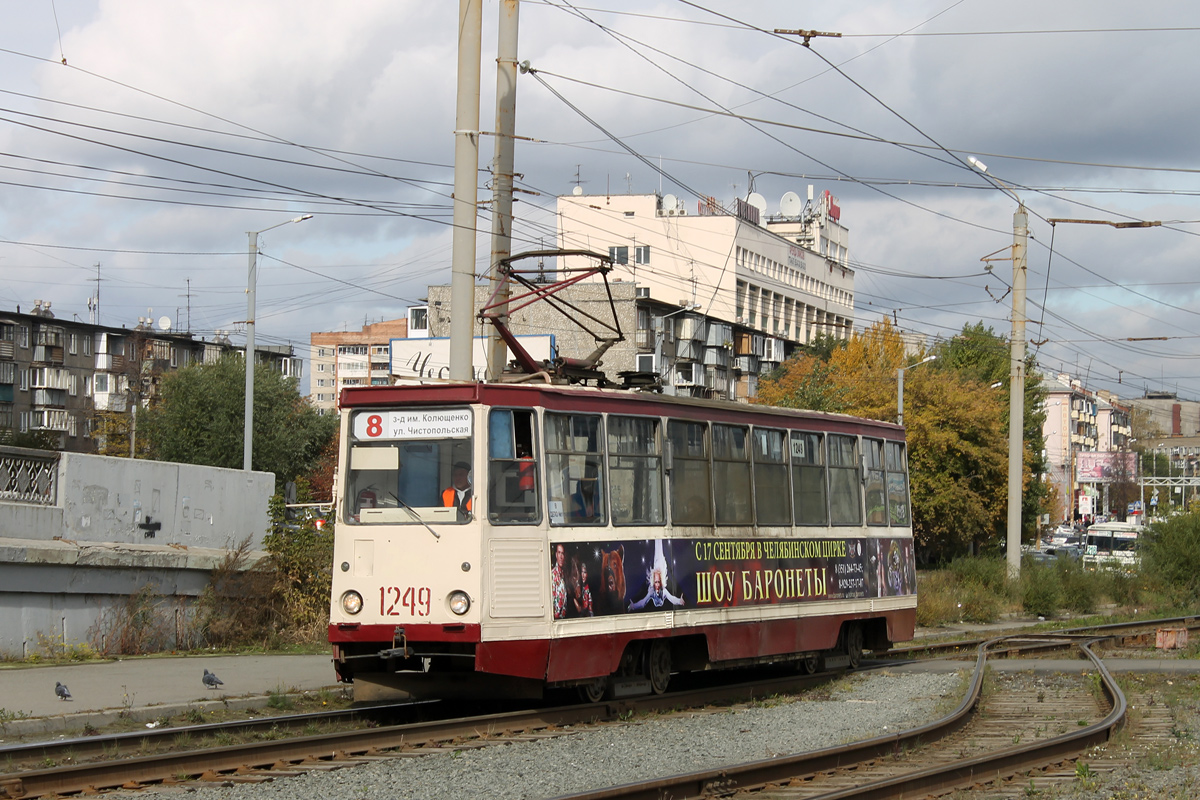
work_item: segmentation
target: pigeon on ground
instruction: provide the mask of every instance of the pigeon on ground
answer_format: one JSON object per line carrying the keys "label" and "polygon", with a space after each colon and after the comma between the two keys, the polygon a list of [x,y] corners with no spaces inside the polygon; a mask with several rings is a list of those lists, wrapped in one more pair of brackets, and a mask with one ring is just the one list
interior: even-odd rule
{"label": "pigeon on ground", "polygon": [[62,700],[67,700],[71,699],[71,695],[68,689],[68,687],[60,682],[56,682],[55,692],[57,697]]}
{"label": "pigeon on ground", "polygon": [[224,684],[214,673],[204,668],[202,680],[206,688],[216,688]]}

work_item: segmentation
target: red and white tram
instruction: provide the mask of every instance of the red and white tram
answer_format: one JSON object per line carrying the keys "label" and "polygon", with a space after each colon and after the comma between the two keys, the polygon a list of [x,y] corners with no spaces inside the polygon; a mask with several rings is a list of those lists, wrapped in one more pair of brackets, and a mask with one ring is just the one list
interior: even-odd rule
{"label": "red and white tram", "polygon": [[805,668],[856,666],[864,650],[879,652],[914,635],[916,591],[905,439],[901,426],[854,417],[609,390],[530,384],[451,383],[442,385],[349,388],[342,395],[341,453],[329,636],[339,679],[354,682],[357,700],[398,696],[538,696],[548,687],[576,686],[587,698],[664,690],[672,672],[790,661]]}

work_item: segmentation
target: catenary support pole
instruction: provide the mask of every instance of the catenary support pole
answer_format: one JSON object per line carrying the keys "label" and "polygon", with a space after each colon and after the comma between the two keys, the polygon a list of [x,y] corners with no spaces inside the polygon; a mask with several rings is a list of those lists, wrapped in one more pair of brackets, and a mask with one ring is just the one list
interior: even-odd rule
{"label": "catenary support pole", "polygon": [[[493,195],[492,242],[490,282],[499,321],[507,322],[508,281],[496,271],[498,262],[511,254],[516,86],[517,77],[519,0],[502,0],[499,12],[497,63],[495,146],[493,165]],[[507,361],[507,348],[495,325],[489,327],[488,341],[487,376],[490,381],[499,378]]]}
{"label": "catenary support pole", "polygon": [[1008,465],[1007,544],[1007,564],[1010,577],[1016,579],[1020,576],[1021,515],[1023,502],[1023,440],[1025,369],[1026,255],[1028,232],[1027,211],[1020,202],[1014,215],[1013,268],[1013,302],[1010,365],[1010,397]]}
{"label": "catenary support pole", "polygon": [[456,124],[453,217],[450,344],[450,379],[466,381],[473,379],[474,276],[475,272],[479,125],[482,0],[460,0]]}

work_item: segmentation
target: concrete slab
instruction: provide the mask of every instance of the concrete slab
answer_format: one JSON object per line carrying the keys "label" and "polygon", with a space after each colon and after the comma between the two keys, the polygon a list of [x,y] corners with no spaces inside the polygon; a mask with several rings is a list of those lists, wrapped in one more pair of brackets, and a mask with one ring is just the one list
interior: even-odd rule
{"label": "concrete slab", "polygon": [[[151,719],[169,713],[176,713],[196,704],[214,702],[237,706],[262,705],[272,692],[314,691],[337,687],[330,654],[314,655],[226,655],[125,659],[118,661],[45,666],[13,665],[0,667],[0,720],[6,720],[0,733],[34,730],[55,731],[81,726],[86,719],[94,725],[104,724],[105,718],[123,714],[139,719]],[[218,675],[225,684],[215,690],[205,688],[201,679],[205,668]],[[73,699],[64,702],[55,696],[56,681],[68,685]],[[43,720],[36,725],[22,724],[32,720]]]}

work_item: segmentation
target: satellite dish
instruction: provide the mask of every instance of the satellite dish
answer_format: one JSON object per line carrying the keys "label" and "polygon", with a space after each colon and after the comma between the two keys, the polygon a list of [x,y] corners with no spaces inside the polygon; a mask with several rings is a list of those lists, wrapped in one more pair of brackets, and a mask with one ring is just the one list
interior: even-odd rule
{"label": "satellite dish", "polygon": [[571,192],[575,196],[581,196],[583,193],[582,187],[580,185],[576,185]]}
{"label": "satellite dish", "polygon": [[782,196],[780,203],[780,211],[783,216],[788,217],[796,217],[800,215],[803,209],[803,204],[799,196],[795,192],[789,191]]}
{"label": "satellite dish", "polygon": [[163,315],[157,321],[157,325],[159,329],[165,332],[171,329],[172,322],[169,316]]}
{"label": "satellite dish", "polygon": [[672,194],[666,194],[663,198],[662,205],[664,210],[673,211],[678,208],[678,198]]}
{"label": "satellite dish", "polygon": [[765,215],[767,206],[767,202],[762,194],[755,192],[748,194],[747,203],[759,211],[760,221]]}

